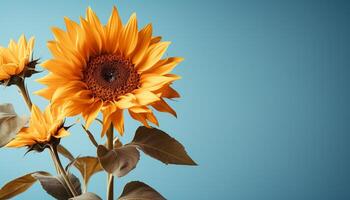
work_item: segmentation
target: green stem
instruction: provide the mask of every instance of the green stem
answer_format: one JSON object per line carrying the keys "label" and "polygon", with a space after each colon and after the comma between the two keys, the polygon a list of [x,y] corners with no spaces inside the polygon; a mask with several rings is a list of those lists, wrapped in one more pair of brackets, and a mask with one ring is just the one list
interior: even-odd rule
{"label": "green stem", "polygon": [[[114,198],[114,179],[113,175],[108,173],[107,178],[107,200],[113,200]],[[114,140],[113,131],[113,126],[112,123],[107,131],[107,146],[109,150],[113,149],[113,138]]]}
{"label": "green stem", "polygon": [[16,84],[20,91],[30,111],[31,111],[32,106],[32,102],[28,93],[28,92],[26,88],[24,79],[20,79]]}

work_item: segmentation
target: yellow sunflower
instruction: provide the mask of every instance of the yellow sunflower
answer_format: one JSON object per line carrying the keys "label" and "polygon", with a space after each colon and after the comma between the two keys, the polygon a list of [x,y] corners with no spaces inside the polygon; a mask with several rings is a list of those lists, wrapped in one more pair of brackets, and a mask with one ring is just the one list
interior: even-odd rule
{"label": "yellow sunflower", "polygon": [[80,18],[80,25],[65,17],[66,31],[56,28],[52,28],[55,40],[48,42],[48,47],[54,57],[41,65],[50,72],[47,76],[37,81],[49,87],[38,91],[35,93],[52,101],[53,105],[59,106],[64,104],[66,116],[71,116],[82,114],[88,128],[101,110],[103,117],[102,137],[111,123],[112,123],[121,135],[124,131],[124,125],[123,110],[128,110],[130,116],[148,126],[148,121],[158,125],[157,120],[149,106],[161,112],[168,112],[176,116],[175,112],[166,102],[164,98],[176,98],[180,96],[170,85],[180,77],[170,73],[173,68],[184,59],[177,57],[162,58],[171,42],[162,42],[160,37],[152,37],[152,24],[148,25],[138,31],[136,14],[132,15],[126,25],[122,23],[115,6],[107,24],[103,26],[91,8],[87,9],[86,18]]}
{"label": "yellow sunflower", "polygon": [[5,146],[10,147],[22,147],[26,146],[31,147],[34,145],[39,144],[44,145],[50,142],[55,138],[57,139],[69,135],[69,132],[65,129],[63,125],[64,121],[64,117],[60,111],[53,109],[49,106],[42,113],[39,108],[35,105],[33,105],[32,108],[31,116],[29,124],[29,127],[23,127],[20,131],[12,141]]}
{"label": "yellow sunflower", "polygon": [[34,42],[34,37],[30,38],[28,42],[23,34],[17,43],[11,39],[7,48],[0,46],[0,82],[3,83],[10,80],[12,76],[13,77],[18,75],[24,77],[24,76],[28,77],[30,75],[26,73],[28,67],[31,68],[36,65],[31,60],[33,50]]}

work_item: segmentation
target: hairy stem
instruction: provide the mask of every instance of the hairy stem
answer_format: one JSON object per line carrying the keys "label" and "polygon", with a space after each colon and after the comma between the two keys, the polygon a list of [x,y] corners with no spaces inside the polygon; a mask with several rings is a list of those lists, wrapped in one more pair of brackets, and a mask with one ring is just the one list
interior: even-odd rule
{"label": "hairy stem", "polygon": [[16,84],[20,91],[30,111],[31,111],[32,105],[32,103],[26,87],[25,84],[25,83],[24,79],[20,79]]}
{"label": "hairy stem", "polygon": [[77,193],[74,188],[72,183],[68,177],[66,172],[62,165],[61,160],[60,162],[59,156],[57,152],[57,148],[55,146],[51,145],[50,144],[49,148],[52,153],[54,161],[57,165],[56,167],[58,168],[59,172],[62,176],[71,193],[74,197],[77,196]]}
{"label": "hairy stem", "polygon": [[[114,178],[112,174],[108,174],[107,177],[107,200],[113,200],[114,198]],[[113,126],[112,123],[107,131],[107,145],[108,149],[113,149],[113,141],[114,137],[113,132]]]}

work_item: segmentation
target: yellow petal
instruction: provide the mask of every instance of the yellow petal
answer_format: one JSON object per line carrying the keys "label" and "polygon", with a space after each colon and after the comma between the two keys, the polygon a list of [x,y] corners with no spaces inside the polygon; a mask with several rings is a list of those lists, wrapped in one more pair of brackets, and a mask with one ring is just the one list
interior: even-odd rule
{"label": "yellow petal", "polygon": [[57,135],[54,135],[54,137],[59,138],[65,137],[69,135],[69,132],[63,128],[62,128],[58,131]]}
{"label": "yellow petal", "polygon": [[101,107],[102,107],[103,103],[102,101],[99,101],[95,102],[92,106],[91,105],[87,112],[88,114],[86,119],[85,117],[86,123],[86,128],[88,129],[93,121],[94,120],[95,120],[97,116],[100,111]]}
{"label": "yellow petal", "polygon": [[133,56],[132,57],[132,61],[135,65],[139,64],[142,60],[144,56],[147,51],[152,35],[152,26],[153,25],[149,24],[141,30],[138,35],[138,43]]}
{"label": "yellow petal", "polygon": [[149,127],[150,127],[146,119],[146,116],[145,115],[141,113],[142,114],[131,112],[129,109],[129,113],[132,118],[136,120],[141,122],[144,126]]}
{"label": "yellow petal", "polygon": [[136,98],[139,105],[147,105],[156,101],[160,100],[158,96],[151,92],[146,90],[142,91],[139,91],[141,92],[134,94]]}
{"label": "yellow petal", "polygon": [[176,117],[177,117],[177,115],[175,111],[176,110],[173,110],[162,98],[161,100],[153,103],[152,106],[155,109],[160,112],[167,112],[171,114]]}
{"label": "yellow petal", "polygon": [[160,60],[170,44],[170,42],[159,42],[161,43],[157,43],[150,46],[146,55],[145,56],[144,60],[136,66],[136,69],[140,72],[142,72],[147,70],[150,68]]}
{"label": "yellow petal", "polygon": [[119,97],[119,99],[116,103],[116,106],[120,109],[124,109],[132,107],[137,105],[136,102],[136,98],[133,94],[129,93],[125,95]]}
{"label": "yellow petal", "polygon": [[174,81],[180,79],[180,77],[176,76],[178,77],[161,76],[157,74],[143,74],[140,81],[141,83],[141,88],[147,88],[147,89],[152,91],[157,90],[161,88],[165,85],[169,84]]}
{"label": "yellow petal", "polygon": [[147,120],[156,125],[157,126],[159,126],[159,123],[157,119],[153,113],[154,112],[149,112],[151,113],[145,113]]}
{"label": "yellow petal", "polygon": [[163,75],[170,73],[179,63],[183,61],[183,58],[177,57],[170,57],[172,58],[168,58],[162,61],[160,61],[156,64],[152,68],[147,71],[148,73],[152,73],[156,74]]}
{"label": "yellow petal", "polygon": [[175,98],[179,98],[180,96],[180,94],[175,90],[174,90],[169,84],[164,86],[158,90],[154,91],[155,94],[160,94],[158,95],[162,97],[163,98],[168,98],[170,99]]}
{"label": "yellow petal", "polygon": [[162,37],[160,36],[155,36],[157,37],[153,37],[151,40],[150,45],[157,43],[159,43],[161,41]]}
{"label": "yellow petal", "polygon": [[111,115],[111,119],[113,123],[114,127],[120,134],[121,135],[123,135],[124,131],[124,122],[123,111],[122,109],[118,109]]}
{"label": "yellow petal", "polygon": [[123,27],[122,28],[122,23],[120,18],[116,7],[114,6],[110,17],[106,26],[106,38],[105,45],[107,50],[108,51],[106,52],[115,53],[117,49],[119,44],[118,41],[120,33]]}
{"label": "yellow petal", "polygon": [[138,39],[137,20],[136,15],[137,14],[133,13],[125,27],[124,27],[119,41],[120,43],[120,50],[123,54],[124,56],[128,57],[134,50],[137,44]]}

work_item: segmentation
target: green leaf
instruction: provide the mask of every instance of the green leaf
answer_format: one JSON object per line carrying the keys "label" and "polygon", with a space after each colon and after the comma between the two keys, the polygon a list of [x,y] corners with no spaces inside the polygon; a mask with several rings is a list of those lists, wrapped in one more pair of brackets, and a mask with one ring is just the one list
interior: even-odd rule
{"label": "green leaf", "polygon": [[3,186],[0,190],[0,199],[9,199],[14,197],[24,192],[32,186],[37,180],[32,175],[32,174],[36,174],[49,175],[49,173],[47,172],[40,171],[36,172],[30,173],[15,179],[9,182]]}
{"label": "green leaf", "polygon": [[102,200],[99,196],[93,193],[89,192],[88,192],[86,193],[85,193],[79,196],[68,199],[70,200]]}
{"label": "green leaf", "polygon": [[[41,184],[44,190],[50,195],[57,199],[62,200],[66,200],[72,197],[73,197],[70,192],[69,189],[61,175],[57,176],[38,174],[34,173],[36,174],[31,175],[38,180]],[[69,174],[68,177],[69,179],[72,183],[75,190],[79,195],[81,194],[81,190],[80,183],[78,178],[72,174]]]}
{"label": "green leaf", "polygon": [[158,129],[154,128],[148,128],[144,126],[140,126],[137,130],[135,134],[134,138],[131,143],[127,144],[127,146],[136,146],[140,149],[146,154],[166,164],[189,165],[197,165],[189,156],[186,152],[184,146],[176,140],[170,136],[166,133]]}
{"label": "green leaf", "polygon": [[129,173],[129,172],[135,168],[139,160],[140,155],[136,147],[130,146],[125,146],[111,150],[107,149],[104,145],[99,145],[97,149],[97,154],[100,162],[103,169],[109,173],[111,173],[115,176],[121,177],[124,176]]}
{"label": "green leaf", "polygon": [[0,104],[0,147],[2,147],[8,144],[15,137],[22,127],[26,125],[28,122],[28,118],[23,116],[23,117],[18,116],[15,112],[12,104]]}
{"label": "green leaf", "polygon": [[125,186],[123,191],[121,195],[118,199],[121,200],[165,200],[165,198],[159,193],[151,187],[146,184],[142,182],[136,181],[132,181],[134,182],[130,182]]}

